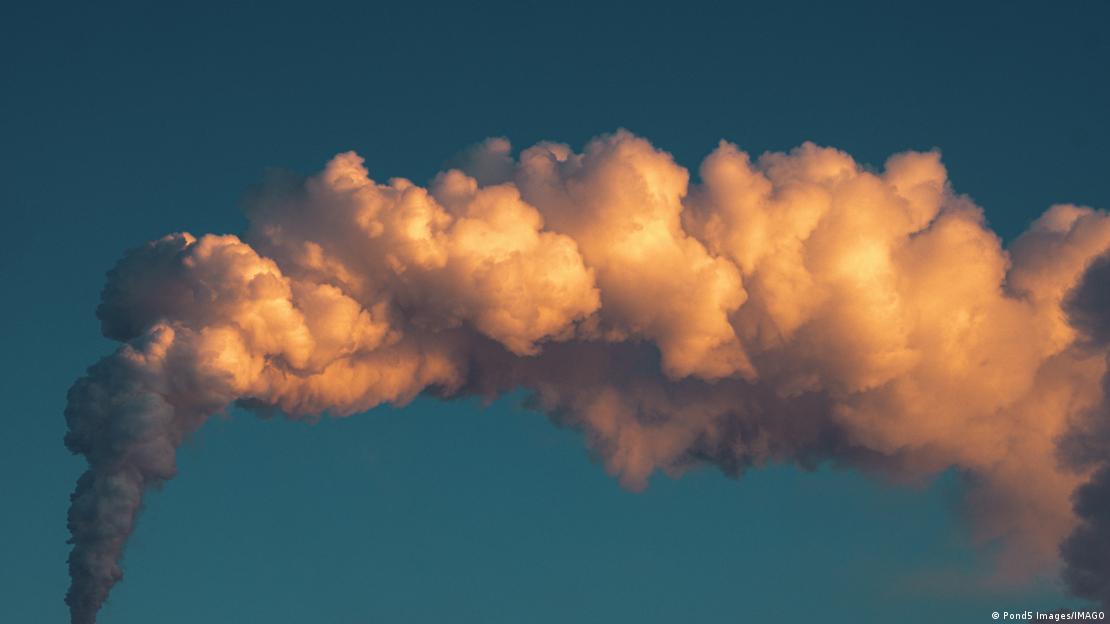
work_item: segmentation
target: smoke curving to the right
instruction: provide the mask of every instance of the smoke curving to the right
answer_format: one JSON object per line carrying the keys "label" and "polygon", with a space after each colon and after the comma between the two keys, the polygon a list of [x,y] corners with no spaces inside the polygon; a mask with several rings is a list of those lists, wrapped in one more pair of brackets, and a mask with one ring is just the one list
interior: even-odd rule
{"label": "smoke curving to the right", "polygon": [[987,226],[981,209],[951,188],[938,152],[895,154],[879,172],[860,165],[844,152],[811,144],[754,159],[724,141],[701,164],[698,183],[664,151],[623,130],[591,140],[580,153],[558,143],[541,143],[515,155],[506,139],[492,139],[470,149],[458,168],[439,173],[426,189],[402,178],[376,183],[354,153],[339,154],[317,176],[274,175],[250,193],[243,236],[172,234],[126,253],[108,277],[97,313],[105,335],[123,343],[74,384],[68,396],[66,445],[89,461],[72,497],[69,605],[73,623],[90,624],[121,574],[120,558],[147,489],[175,476],[175,449],[211,416],[233,404],[283,413],[289,417],[350,416],[384,403],[402,405],[419,395],[492,397],[524,388],[534,408],[583,432],[587,446],[626,488],[642,489],[657,470],[674,475],[708,464],[734,476],[772,461],[810,468],[829,462],[884,478],[913,483],[954,467],[970,478],[964,505],[976,540],[998,545],[997,577],[1017,581],[1059,570],[1074,594],[1110,604],[1110,403],[1105,392],[1110,335],[1110,218],[1098,209],[1055,205],[1007,248]]}

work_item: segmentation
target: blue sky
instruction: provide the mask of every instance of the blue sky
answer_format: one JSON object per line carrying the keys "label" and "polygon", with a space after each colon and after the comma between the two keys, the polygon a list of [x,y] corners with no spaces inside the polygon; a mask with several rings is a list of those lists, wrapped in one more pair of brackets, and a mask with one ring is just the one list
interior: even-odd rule
{"label": "blue sky", "polygon": [[[172,231],[239,232],[245,224],[238,202],[269,166],[311,173],[339,150],[356,149],[378,180],[398,175],[424,181],[458,150],[488,136],[505,135],[520,147],[548,138],[580,145],[591,136],[623,127],[645,136],[691,169],[723,137],[754,153],[813,141],[841,148],[874,165],[896,151],[940,147],[955,187],[983,205],[994,228],[1009,239],[1053,202],[1110,207],[1108,4],[1076,1],[1061,7],[1043,3],[905,5],[783,4],[745,8],[690,4],[634,8],[556,5],[289,6],[270,3],[238,8],[64,5],[7,7],[1,15],[0,204],[6,226],[0,264],[5,293],[1,390],[9,402],[0,463],[0,553],[0,622],[64,622],[65,507],[82,463],[62,447],[64,391],[89,363],[111,350],[93,314],[105,273],[125,249]],[[490,406],[429,401],[309,426],[237,412],[210,424],[180,453],[181,476],[151,498],[125,557],[126,579],[113,593],[101,622],[590,622],[741,621],[756,615],[788,621],[985,621],[991,611],[1074,605],[1050,583],[1015,589],[978,587],[990,548],[973,550],[952,505],[960,486],[954,474],[917,489],[897,488],[825,467],[813,475],[778,466],[733,481],[707,469],[676,481],[658,477],[643,494],[624,492],[587,454],[576,432],[557,429],[510,397]]]}

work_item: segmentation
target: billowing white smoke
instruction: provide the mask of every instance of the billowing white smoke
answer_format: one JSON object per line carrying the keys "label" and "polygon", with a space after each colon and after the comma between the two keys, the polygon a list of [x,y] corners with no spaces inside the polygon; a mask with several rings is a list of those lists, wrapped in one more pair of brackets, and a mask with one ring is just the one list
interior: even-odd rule
{"label": "billowing white smoke", "polygon": [[1108,540],[1105,496],[1080,495],[1077,517],[1069,500],[1074,490],[1106,463],[1108,445],[1079,444],[1083,431],[1106,432],[1102,385],[1110,334],[1099,334],[1098,281],[1083,274],[1110,245],[1110,217],[1088,208],[1055,205],[1007,250],[985,225],[980,208],[951,190],[936,152],[892,156],[881,173],[866,170],[842,152],[809,144],[756,160],[724,142],[702,164],[697,186],[669,155],[624,131],[597,138],[580,155],[564,145],[541,143],[513,158],[506,140],[493,139],[471,150],[464,169],[442,172],[426,190],[402,178],[375,184],[354,153],[339,154],[316,177],[271,179],[250,198],[246,237],[173,234],[128,253],[110,274],[98,312],[106,335],[125,343],[77,382],[69,393],[67,446],[90,462],[73,495],[70,605],[74,622],[92,623],[111,586],[122,577],[118,561],[146,488],[174,476],[176,447],[207,418],[232,403],[278,409],[292,417],[355,414],[384,402],[403,404],[424,391],[443,396],[529,390],[537,408],[583,431],[590,446],[626,487],[641,488],[654,470],[676,472],[708,462],[733,475],[771,460],[811,466],[825,459],[903,480],[956,467],[969,477],[968,506],[978,536],[1005,544],[999,571],[1014,576],[1052,569],[1069,532],[1067,578],[1082,595],[1108,600],[1106,557],[1086,563],[1069,554]]}

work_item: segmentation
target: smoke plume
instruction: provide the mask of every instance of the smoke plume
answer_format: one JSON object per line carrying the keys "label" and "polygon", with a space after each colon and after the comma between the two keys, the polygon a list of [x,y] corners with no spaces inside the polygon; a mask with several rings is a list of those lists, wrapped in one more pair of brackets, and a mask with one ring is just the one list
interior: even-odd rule
{"label": "smoke plume", "polygon": [[891,156],[880,172],[863,167],[843,152],[810,144],[755,159],[724,141],[701,164],[698,183],[666,153],[624,130],[593,140],[578,154],[565,144],[541,143],[514,155],[507,141],[494,138],[468,151],[461,167],[440,173],[425,189],[405,179],[374,182],[355,153],[339,154],[313,177],[273,176],[246,201],[250,226],[242,237],[175,233],[128,252],[109,275],[97,313],[105,335],[123,343],[74,384],[68,396],[66,445],[89,460],[72,496],[69,606],[74,624],[90,624],[122,572],[118,561],[147,489],[175,476],[175,449],[208,418],[233,403],[280,411],[292,418],[357,414],[385,402],[402,405],[420,394],[492,396],[524,388],[536,408],[583,432],[589,447],[627,488],[642,488],[656,470],[675,474],[708,463],[733,476],[768,462],[792,462],[807,468],[825,461],[908,482],[955,467],[967,477],[966,509],[976,538],[1001,545],[999,575],[1016,578],[1058,569],[1075,593],[1110,604],[1110,401],[1106,397],[1110,318],[1110,218],[1101,211],[1069,205],[1053,206],[1007,249],[985,223],[981,209],[951,189],[937,152]]}

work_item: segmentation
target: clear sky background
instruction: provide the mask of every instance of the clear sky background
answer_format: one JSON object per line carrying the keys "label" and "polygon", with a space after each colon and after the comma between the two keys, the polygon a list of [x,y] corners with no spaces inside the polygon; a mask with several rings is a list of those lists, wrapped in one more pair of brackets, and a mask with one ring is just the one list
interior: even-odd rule
{"label": "clear sky background", "polygon": [[[356,149],[376,179],[402,176],[425,182],[458,150],[487,136],[506,135],[518,148],[546,138],[581,146],[590,136],[624,127],[644,136],[692,170],[722,137],[755,154],[813,140],[878,166],[894,151],[941,147],[954,186],[984,207],[994,228],[1009,240],[1053,202],[1110,207],[1110,2],[1021,3],[791,4],[692,3],[573,6],[568,3],[287,5],[271,2],[235,7],[10,3],[0,10],[0,277],[3,287],[0,394],[6,401],[0,452],[0,622],[65,622],[65,507],[82,463],[62,446],[64,392],[85,367],[115,347],[100,336],[94,311],[105,274],[125,249],[172,231],[237,233],[245,226],[238,202],[269,166],[312,173],[337,151]],[[986,622],[991,611],[1077,606],[1050,580],[1019,588],[984,585],[991,546],[973,546],[955,509],[960,480],[953,473],[915,489],[898,488],[826,466],[812,474],[781,465],[732,481],[707,468],[676,481],[659,476],[643,494],[625,492],[587,455],[579,436],[518,407],[519,395],[494,404],[418,402],[312,425],[234,412],[209,424],[180,454],[180,476],[150,499],[126,554],[124,578],[100,616],[102,624],[228,622],[298,623],[743,622],[758,616],[784,622]]]}

